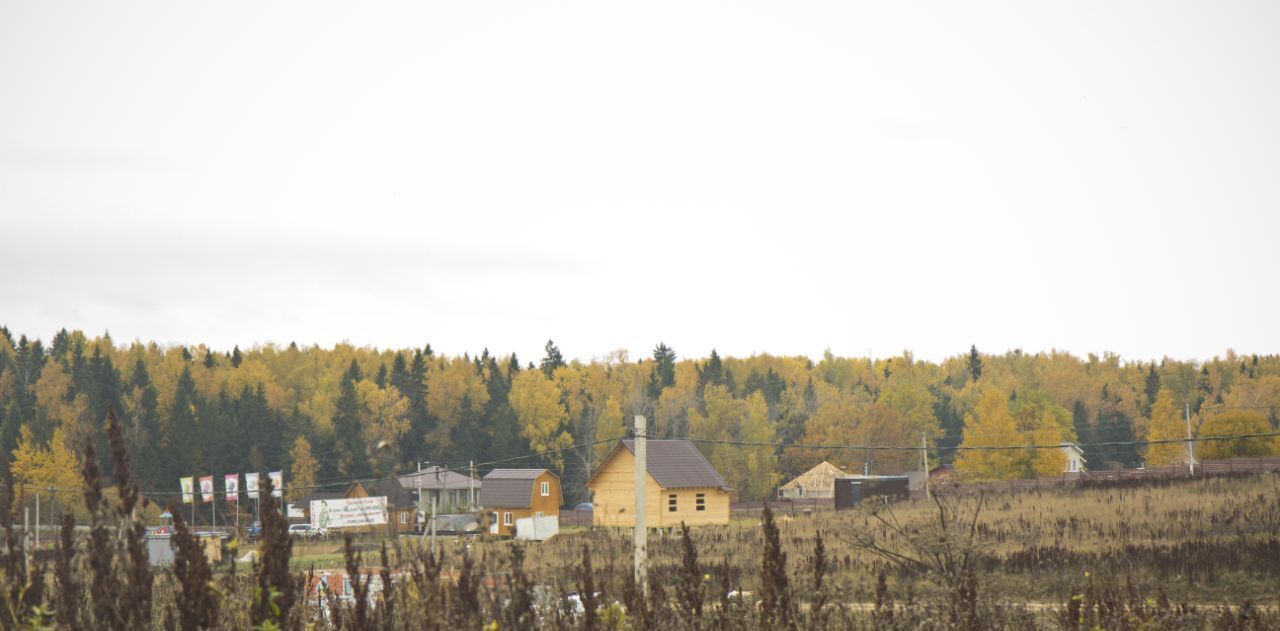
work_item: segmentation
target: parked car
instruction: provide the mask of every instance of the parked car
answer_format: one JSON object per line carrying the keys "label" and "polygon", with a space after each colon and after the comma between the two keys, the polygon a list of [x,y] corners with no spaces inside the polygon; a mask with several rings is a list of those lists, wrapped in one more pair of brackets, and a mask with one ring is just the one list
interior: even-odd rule
{"label": "parked car", "polygon": [[260,521],[254,521],[248,529],[248,537],[251,542],[256,540],[261,537],[263,529]]}
{"label": "parked car", "polygon": [[311,537],[318,534],[318,529],[313,530],[310,524],[294,524],[289,526],[288,533],[292,537]]}
{"label": "parked car", "polygon": [[593,504],[590,502],[585,502],[578,504],[575,508],[575,510],[582,511],[589,511],[593,510]]}

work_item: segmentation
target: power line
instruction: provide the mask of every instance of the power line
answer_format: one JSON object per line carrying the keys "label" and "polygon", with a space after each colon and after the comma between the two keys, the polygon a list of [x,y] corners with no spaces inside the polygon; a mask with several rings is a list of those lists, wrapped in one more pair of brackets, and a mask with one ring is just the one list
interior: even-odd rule
{"label": "power line", "polygon": [[[1189,440],[1185,438],[1166,439],[1081,443],[1032,444],[983,446],[979,445],[935,446],[928,449],[942,451],[988,451],[1042,449],[1060,449],[1067,444],[1082,447],[1141,446],[1161,444],[1184,444]],[[903,451],[920,452],[921,446],[901,446],[838,444],[782,443],[689,438],[689,442],[707,444],[721,444],[754,447],[770,447],[784,449],[844,449],[878,451]],[[1194,442],[1207,441],[1220,441],[1280,436],[1280,431],[1265,432],[1224,436],[1203,436],[1189,439]]]}
{"label": "power line", "polygon": [[[791,443],[688,438],[691,443],[784,449],[840,449],[874,451],[897,451],[920,452],[921,446]],[[477,468],[593,447],[600,444],[612,443],[628,436],[618,436],[579,445],[558,448],[474,464]],[[981,446],[977,445],[935,446],[928,449],[937,451],[998,451],[1040,449],[1062,449],[1063,443],[1051,444],[1033,444]],[[397,479],[409,474],[396,474],[389,476],[336,480],[301,486],[285,485],[284,491],[317,489],[348,486],[355,483],[371,483]],[[1065,443],[1081,447],[1143,446],[1163,444],[1186,444],[1187,438],[1081,443]],[[1189,439],[1194,442],[1210,441],[1215,442],[1280,436],[1279,431],[1219,436],[1202,436]],[[208,494],[194,488],[190,494],[183,491],[140,490],[139,494],[148,497],[165,498],[184,495],[203,496]],[[83,488],[70,489],[19,483],[16,487],[42,491],[77,493],[83,492]],[[584,464],[572,464],[565,467],[591,473]],[[466,471],[441,465],[441,470],[467,475]],[[227,492],[214,490],[210,495],[226,497]],[[247,496],[249,489],[243,489],[236,492]]]}

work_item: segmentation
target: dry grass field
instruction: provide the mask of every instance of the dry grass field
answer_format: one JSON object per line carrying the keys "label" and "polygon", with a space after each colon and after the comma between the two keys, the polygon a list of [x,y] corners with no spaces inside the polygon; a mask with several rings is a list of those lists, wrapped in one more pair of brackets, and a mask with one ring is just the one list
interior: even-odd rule
{"label": "dry grass field", "polygon": [[[1247,600],[1277,604],[1280,595],[1280,475],[1268,474],[1121,485],[1108,487],[1001,492],[984,496],[949,494],[942,500],[958,514],[972,516],[981,501],[972,540],[979,579],[998,595],[1022,602],[1062,602],[1084,586],[1086,572],[1131,582],[1136,589],[1190,602],[1229,603]],[[927,533],[936,520],[938,508],[933,501],[921,498],[893,504],[867,503],[855,510],[778,517],[783,549],[793,570],[800,570],[813,549],[815,534],[821,533],[831,561],[830,583],[843,600],[856,603],[873,601],[878,574],[884,570],[894,591],[936,589],[923,572],[899,566],[858,544],[870,538],[895,551],[909,551],[912,533]],[[759,519],[738,519],[728,526],[695,528],[691,534],[701,557],[714,572],[727,571],[735,589],[758,589],[762,537]],[[577,547],[589,543],[597,563],[614,576],[631,571],[630,531],[587,530],[528,548],[531,572],[548,580],[572,575]],[[662,572],[679,564],[679,537],[658,535],[650,538],[651,563]],[[480,544],[484,549],[511,544]]]}

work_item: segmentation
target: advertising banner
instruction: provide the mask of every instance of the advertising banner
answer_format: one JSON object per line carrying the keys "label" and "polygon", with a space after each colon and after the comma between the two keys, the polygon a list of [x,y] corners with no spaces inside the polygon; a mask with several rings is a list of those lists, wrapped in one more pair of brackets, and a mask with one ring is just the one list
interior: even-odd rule
{"label": "advertising banner", "polygon": [[204,476],[199,479],[200,489],[202,496],[202,501],[205,503],[211,503],[214,499],[214,485],[213,476]]}
{"label": "advertising banner", "polygon": [[188,504],[193,502],[193,477],[184,477],[180,479],[180,486],[182,493],[183,503]]}
{"label": "advertising banner", "polygon": [[255,473],[245,473],[245,479],[247,492],[250,499],[259,499],[259,473],[253,472]]}
{"label": "advertising banner", "polygon": [[226,474],[224,477],[224,489],[226,493],[226,502],[238,502],[239,474]]}
{"label": "advertising banner", "polygon": [[313,500],[310,504],[311,527],[318,529],[324,529],[379,525],[387,523],[386,496],[325,500]]}
{"label": "advertising banner", "polygon": [[269,476],[272,482],[273,487],[272,496],[278,498],[282,497],[284,485],[283,482],[283,472],[281,471],[269,472]]}

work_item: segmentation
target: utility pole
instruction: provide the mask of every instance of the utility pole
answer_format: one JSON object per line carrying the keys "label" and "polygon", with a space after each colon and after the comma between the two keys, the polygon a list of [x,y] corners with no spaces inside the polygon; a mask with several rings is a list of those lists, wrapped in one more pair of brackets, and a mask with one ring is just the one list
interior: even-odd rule
{"label": "utility pole", "polygon": [[30,545],[31,541],[30,518],[30,507],[24,507],[24,517],[23,546],[24,560],[26,571],[29,576],[30,570]]}
{"label": "utility pole", "polygon": [[35,546],[38,551],[40,545],[40,494],[36,492],[35,498],[36,516]]}
{"label": "utility pole", "polygon": [[1195,474],[1194,461],[1195,463],[1191,429],[1189,407],[1189,403],[1184,403],[1187,437],[1188,463],[1190,473],[1193,477]]}
{"label": "utility pole", "polygon": [[635,420],[635,468],[634,472],[636,505],[635,526],[633,538],[635,579],[643,594],[647,599],[649,593],[647,581],[647,549],[646,502],[645,494],[647,477],[647,426],[645,416],[636,415]]}
{"label": "utility pole", "polygon": [[468,500],[469,498],[468,509],[469,512],[475,510],[474,485],[474,476],[475,472],[474,465],[474,460],[470,460],[469,464],[468,491]]}
{"label": "utility pole", "polygon": [[926,493],[926,498],[931,498],[929,484],[929,476],[927,452],[927,440],[924,432],[921,432],[922,438],[921,456],[922,460],[922,471],[924,484],[924,488]]}
{"label": "utility pole", "polygon": [[435,552],[436,538],[436,524],[435,515],[437,508],[437,495],[432,495],[432,513],[430,521],[430,549],[433,554]]}

